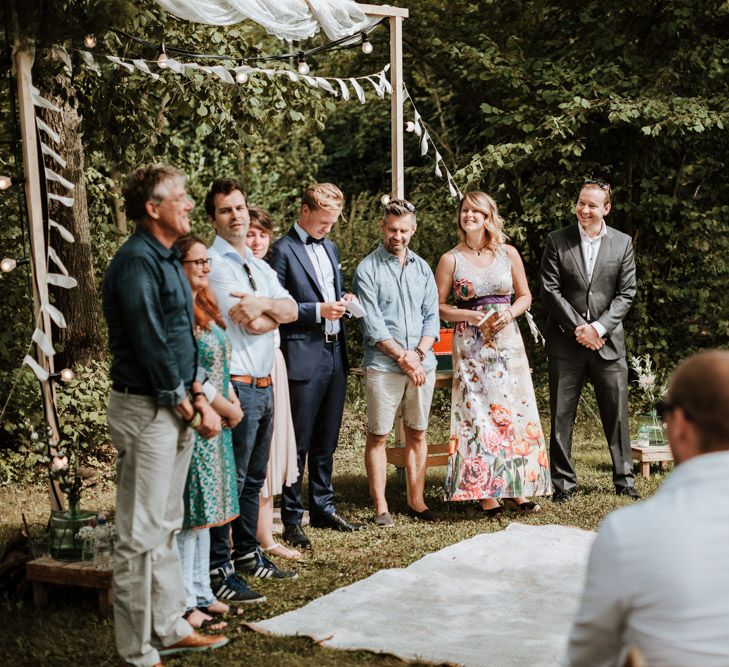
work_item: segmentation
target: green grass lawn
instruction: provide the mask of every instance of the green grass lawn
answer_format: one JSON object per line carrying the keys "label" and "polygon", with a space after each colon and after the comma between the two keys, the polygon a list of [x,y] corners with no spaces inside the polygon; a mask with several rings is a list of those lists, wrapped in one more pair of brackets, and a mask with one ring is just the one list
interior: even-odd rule
{"label": "green grass lawn", "polygon": [[[477,534],[502,530],[516,515],[507,514],[493,522],[480,517],[476,503],[446,505],[442,499],[443,467],[428,471],[427,501],[445,520],[436,524],[423,524],[405,516],[406,500],[392,470],[388,482],[388,496],[397,527],[386,530],[371,528],[351,535],[309,528],[315,551],[298,565],[300,577],[291,583],[255,582],[254,587],[267,595],[267,604],[248,607],[241,622],[231,622],[227,633],[232,642],[220,651],[166,660],[168,665],[256,665],[264,666],[403,665],[397,658],[364,652],[343,652],[322,648],[306,638],[270,638],[244,628],[243,621],[261,620],[301,606],[336,589],[366,577],[383,568],[405,567],[423,556]],[[49,609],[36,613],[29,598],[21,602],[0,601],[1,618],[0,665],[23,665],[119,665],[115,650],[112,622],[98,617],[95,594],[81,589],[51,589]],[[581,414],[574,436],[580,491],[572,502],[559,506],[542,500],[543,513],[517,520],[535,524],[563,524],[593,530],[608,512],[631,501],[614,496],[609,456],[602,432],[590,416]],[[363,463],[364,420],[360,393],[353,388],[335,462],[335,484],[338,508],[345,517],[371,523],[372,515]],[[20,488],[0,487],[0,540],[6,540],[20,526],[22,510],[29,521],[45,521],[48,512],[47,491],[42,485]],[[107,471],[99,485],[85,492],[82,507],[97,510],[113,508],[113,472]],[[444,441],[448,426],[447,392],[440,392],[435,401],[430,437],[432,442]],[[637,479],[637,487],[644,496],[652,494],[667,474],[659,471],[648,480]]]}

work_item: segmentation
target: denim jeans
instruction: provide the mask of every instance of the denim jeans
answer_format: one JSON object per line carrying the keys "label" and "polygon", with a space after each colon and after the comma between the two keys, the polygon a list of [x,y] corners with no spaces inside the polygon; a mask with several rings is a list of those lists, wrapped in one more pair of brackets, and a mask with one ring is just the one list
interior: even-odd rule
{"label": "denim jeans", "polygon": [[233,446],[237,475],[237,484],[240,508],[240,515],[227,525],[211,528],[210,568],[214,569],[223,565],[231,560],[230,535],[232,529],[232,549],[234,555],[245,555],[258,548],[257,531],[260,491],[265,481],[273,426],[273,394],[272,387],[260,388],[233,381],[233,386],[244,413],[244,418],[233,431]]}
{"label": "denim jeans", "polygon": [[210,585],[209,565],[210,547],[210,529],[205,527],[200,529],[183,529],[177,535],[177,542],[182,566],[187,610],[197,607],[206,607],[212,605],[216,600]]}

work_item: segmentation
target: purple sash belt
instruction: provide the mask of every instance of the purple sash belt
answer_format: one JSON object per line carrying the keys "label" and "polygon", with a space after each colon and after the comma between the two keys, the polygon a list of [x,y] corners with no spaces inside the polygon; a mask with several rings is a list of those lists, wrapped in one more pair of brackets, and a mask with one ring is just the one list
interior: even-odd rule
{"label": "purple sash belt", "polygon": [[[486,295],[468,300],[457,300],[458,306],[460,308],[475,310],[482,306],[497,304],[511,304],[511,294],[506,295]],[[455,332],[462,335],[465,330],[466,324],[465,320],[455,324]]]}
{"label": "purple sash belt", "polygon": [[486,295],[468,300],[458,300],[458,307],[461,308],[470,309],[474,310],[481,306],[493,304],[511,304],[511,294],[507,295]]}

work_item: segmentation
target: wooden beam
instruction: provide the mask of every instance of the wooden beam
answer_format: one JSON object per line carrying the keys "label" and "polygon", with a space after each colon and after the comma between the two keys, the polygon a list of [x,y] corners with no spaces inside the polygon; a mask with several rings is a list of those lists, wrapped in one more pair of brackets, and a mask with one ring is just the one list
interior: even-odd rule
{"label": "wooden beam", "polygon": [[391,194],[397,198],[405,198],[404,167],[404,128],[403,105],[404,96],[403,81],[402,40],[402,16],[391,16],[389,20],[390,26],[390,70],[392,90],[391,101],[391,163],[392,167]]}
{"label": "wooden beam", "polygon": [[409,18],[409,10],[406,8],[395,7],[387,5],[375,5],[358,3],[359,8],[369,16],[376,17],[392,17]]}
{"label": "wooden beam", "polygon": [[[49,341],[53,341],[50,318],[47,313],[41,310],[41,305],[49,300],[47,280],[47,243],[43,213],[44,209],[41,191],[41,169],[44,168],[39,158],[38,143],[35,118],[35,109],[32,98],[32,67],[34,60],[34,47],[29,43],[21,43],[20,39],[15,40],[15,62],[18,90],[19,115],[22,144],[25,195],[27,205],[33,291],[35,326],[44,332]],[[55,407],[55,393],[52,381],[40,381],[45,417],[52,431],[52,437],[57,443],[60,439]],[[51,374],[54,370],[53,357],[47,357],[37,345],[37,363]],[[56,510],[64,510],[62,497],[57,486],[50,488],[51,509]]]}

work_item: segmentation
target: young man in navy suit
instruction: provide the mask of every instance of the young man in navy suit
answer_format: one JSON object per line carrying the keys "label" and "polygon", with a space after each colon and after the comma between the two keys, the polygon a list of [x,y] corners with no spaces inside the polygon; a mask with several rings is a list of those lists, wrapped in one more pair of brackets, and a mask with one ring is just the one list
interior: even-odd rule
{"label": "young man in navy suit", "polygon": [[351,523],[337,513],[333,500],[332,468],[343,412],[348,364],[345,334],[341,320],[353,295],[343,293],[343,279],[337,246],[325,238],[339,218],[343,207],[343,194],[335,185],[327,183],[312,184],[303,193],[299,221],[274,245],[270,262],[282,285],[298,303],[298,319],[280,327],[281,349],[287,365],[291,406],[298,453],[299,476],[295,485],[284,487],[281,508],[284,527],[283,539],[297,547],[310,549],[311,543],[301,527],[304,509],[301,496],[301,484],[307,459],[309,468],[309,508],[311,525],[347,532],[357,530],[363,526]]}

